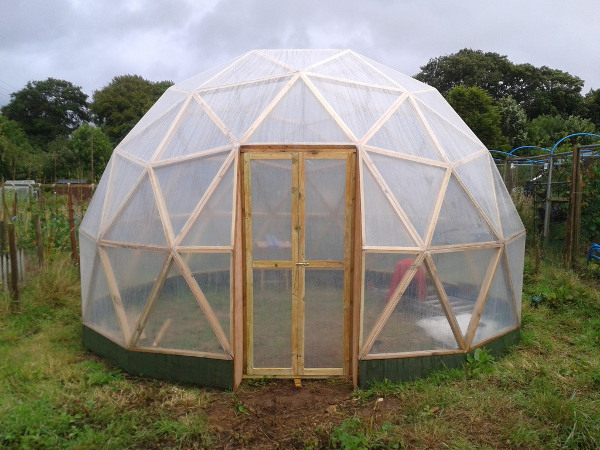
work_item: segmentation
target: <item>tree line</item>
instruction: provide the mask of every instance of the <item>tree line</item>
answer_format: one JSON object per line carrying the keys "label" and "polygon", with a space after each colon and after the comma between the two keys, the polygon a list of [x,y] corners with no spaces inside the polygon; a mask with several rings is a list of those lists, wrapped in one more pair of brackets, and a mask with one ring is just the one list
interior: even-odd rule
{"label": "tree line", "polygon": [[[11,94],[11,101],[0,110],[0,175],[6,179],[32,179],[51,182],[59,178],[85,178],[93,182],[99,179],[114,149],[154,103],[173,82],[169,81],[151,82],[137,75],[116,76],[103,88],[94,92],[91,99],[78,87],[68,81],[51,78],[41,81],[29,81],[22,90]],[[521,146],[550,147],[565,135],[576,133],[597,133],[600,128],[600,88],[582,95],[584,82],[581,78],[559,70],[527,64],[514,64],[501,54],[464,48],[456,53],[432,58],[414,77],[436,88],[489,149],[508,151]],[[579,141],[586,143],[584,136]]]}
{"label": "tree line", "polygon": [[172,83],[171,81],[151,82],[138,75],[115,76],[108,85],[94,92],[90,102],[80,88],[69,81],[51,78],[41,81],[29,81],[22,90],[11,94],[11,101],[0,110],[0,175],[5,179],[34,179],[45,182],[53,182],[60,178],[85,179],[91,182],[97,182],[102,174],[113,150]]}

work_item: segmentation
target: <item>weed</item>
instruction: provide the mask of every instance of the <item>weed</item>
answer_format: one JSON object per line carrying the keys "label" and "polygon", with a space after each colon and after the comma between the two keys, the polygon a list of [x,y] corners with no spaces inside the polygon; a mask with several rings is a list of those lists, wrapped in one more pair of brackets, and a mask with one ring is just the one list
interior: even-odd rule
{"label": "weed", "polygon": [[477,373],[490,372],[493,370],[493,365],[496,362],[494,357],[484,348],[478,348],[471,354],[467,354],[466,358],[468,363],[469,370],[473,373]]}

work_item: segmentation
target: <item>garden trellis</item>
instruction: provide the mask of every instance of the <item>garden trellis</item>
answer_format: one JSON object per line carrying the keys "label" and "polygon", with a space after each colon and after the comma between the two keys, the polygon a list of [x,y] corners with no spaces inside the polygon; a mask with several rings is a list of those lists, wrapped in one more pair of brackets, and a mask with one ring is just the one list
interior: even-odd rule
{"label": "garden trellis", "polygon": [[384,378],[395,380],[421,375],[433,368],[462,363],[466,352],[483,345],[500,347],[515,340],[519,330],[525,230],[487,149],[435,89],[349,50],[258,50],[170,87],[116,148],[80,228],[84,345],[130,371],[156,377],[235,388],[244,377],[351,377],[357,385]]}

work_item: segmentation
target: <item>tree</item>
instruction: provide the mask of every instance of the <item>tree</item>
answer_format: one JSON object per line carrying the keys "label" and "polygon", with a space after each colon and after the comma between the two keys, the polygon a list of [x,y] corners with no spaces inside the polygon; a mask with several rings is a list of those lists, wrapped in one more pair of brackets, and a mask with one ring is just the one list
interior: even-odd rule
{"label": "tree", "polygon": [[60,136],[67,136],[83,123],[89,120],[87,97],[80,88],[67,81],[49,78],[43,81],[31,81],[27,83],[26,87],[16,93],[12,93],[10,103],[3,107],[1,111],[6,118],[16,121],[23,130],[29,137],[33,144],[45,149],[48,143]]}
{"label": "tree", "polygon": [[586,95],[584,100],[586,109],[586,117],[590,119],[595,125],[597,130],[600,130],[600,89],[592,90]]}
{"label": "tree", "polygon": [[[552,149],[557,142],[568,135],[579,133],[590,133],[595,134],[596,130],[595,126],[590,120],[575,116],[571,116],[564,118],[559,116],[543,115],[532,120],[528,125],[528,137],[530,142],[535,145],[549,149]],[[570,146],[575,143],[579,143],[583,144],[591,142],[592,139],[580,136],[564,144]]]}
{"label": "tree", "polygon": [[41,152],[32,147],[26,134],[15,121],[9,120],[0,115],[0,175],[5,179],[21,179],[25,178],[29,179],[38,175],[41,171],[43,164],[43,156]]}
{"label": "tree", "polygon": [[492,52],[485,53],[479,50],[463,49],[456,53],[431,59],[415,77],[420,80],[435,87],[445,96],[455,87],[462,85],[469,87],[479,87],[485,90],[497,101],[504,97],[512,96],[517,103],[524,108],[529,119],[545,114],[562,116],[579,115],[584,112],[583,98],[581,92],[584,82],[580,78],[565,72],[544,66],[537,68],[530,64],[514,64],[505,57]]}
{"label": "tree", "polygon": [[508,140],[502,135],[501,126],[501,118],[500,114],[493,104],[493,100],[489,94],[483,89],[476,87],[457,86],[448,93],[447,99],[450,104],[482,142],[490,149],[507,149],[508,145]]}
{"label": "tree", "polygon": [[116,76],[109,84],[102,89],[93,93],[91,108],[95,121],[109,138],[113,146],[117,145],[127,134],[172,83],[171,81],[151,82],[137,75]]}
{"label": "tree", "polygon": [[508,139],[509,146],[513,149],[527,144],[527,116],[523,108],[519,106],[517,102],[510,96],[499,99],[497,103],[497,108],[501,117],[501,130],[503,135]]}
{"label": "tree", "polygon": [[510,84],[506,82],[511,76],[514,65],[505,57],[493,52],[485,53],[481,50],[463,49],[457,53],[433,58],[425,65],[421,67],[421,71],[414,77],[419,80],[435,87],[445,96],[454,88],[461,85],[469,87],[477,86],[485,90],[495,99],[510,95]]}
{"label": "tree", "polygon": [[71,134],[70,138],[60,137],[49,145],[50,160],[46,166],[46,174],[50,179],[63,178],[87,178],[94,182],[98,180],[102,174],[111,155],[113,148],[107,136],[98,128],[85,123]]}

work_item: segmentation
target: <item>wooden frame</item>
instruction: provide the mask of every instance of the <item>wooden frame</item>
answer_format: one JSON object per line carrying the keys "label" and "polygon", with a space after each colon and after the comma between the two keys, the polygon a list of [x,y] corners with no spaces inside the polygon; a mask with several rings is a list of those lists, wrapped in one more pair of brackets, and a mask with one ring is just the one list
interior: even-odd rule
{"label": "wooden frame", "polygon": [[[244,317],[245,341],[244,376],[309,377],[350,375],[352,357],[351,353],[352,331],[352,310],[353,265],[355,177],[354,149],[336,147],[319,149],[312,147],[300,147],[283,150],[258,147],[254,152],[242,148],[243,162],[243,190],[244,220],[245,284],[246,288]],[[252,200],[250,178],[251,160],[273,161],[282,160],[291,160],[290,182],[292,187],[291,236],[291,260],[266,260],[262,261],[253,259],[253,245],[251,237],[257,233],[252,231]],[[305,229],[307,218],[305,206],[306,187],[305,163],[309,160],[338,160],[343,163],[346,183],[344,187],[345,196],[344,207],[344,261],[312,260],[306,263],[305,244],[306,238]],[[342,338],[342,363],[340,368],[309,368],[304,366],[305,271],[308,264],[315,269],[342,269],[344,273],[342,324],[344,332]],[[254,367],[253,305],[254,301],[253,270],[287,268],[292,272],[291,290],[292,326],[291,335],[292,343],[290,367]]]}

